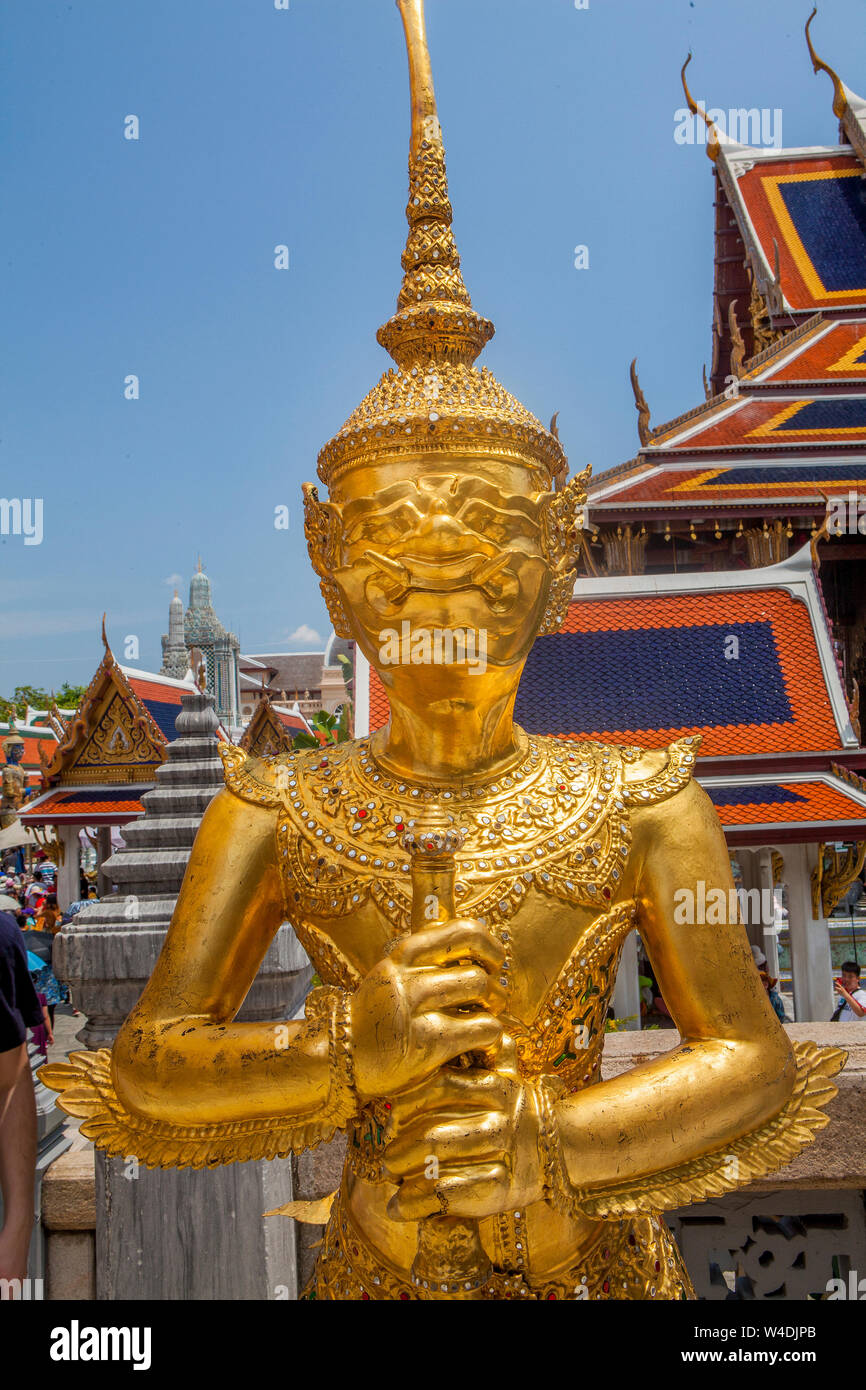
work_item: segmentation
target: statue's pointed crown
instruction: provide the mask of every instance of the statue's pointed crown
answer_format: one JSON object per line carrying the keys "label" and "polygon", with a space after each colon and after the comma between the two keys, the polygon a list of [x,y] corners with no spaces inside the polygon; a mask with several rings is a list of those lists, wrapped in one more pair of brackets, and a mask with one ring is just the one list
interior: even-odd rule
{"label": "statue's pointed crown", "polygon": [[409,60],[412,114],[407,215],[409,233],[402,259],[404,274],[395,314],[378,330],[377,339],[397,363],[377,384],[335,437],[319,452],[318,475],[329,487],[348,470],[363,467],[382,457],[441,451],[456,455],[486,454],[519,462],[537,471],[540,488],[565,475],[567,463],[559,441],[486,370],[472,365],[495,331],[493,324],[475,311],[463,279],[452,224],[442,134],[437,112],[422,0],[396,0],[404,23]]}

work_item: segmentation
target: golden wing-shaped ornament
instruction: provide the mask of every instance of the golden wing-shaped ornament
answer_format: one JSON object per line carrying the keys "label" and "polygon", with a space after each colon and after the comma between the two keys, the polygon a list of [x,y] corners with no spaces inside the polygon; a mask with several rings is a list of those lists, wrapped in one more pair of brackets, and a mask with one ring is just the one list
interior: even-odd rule
{"label": "golden wing-shaped ornament", "polygon": [[578,1211],[590,1217],[612,1219],[672,1209],[722,1195],[778,1169],[795,1158],[830,1120],[822,1108],[837,1094],[837,1088],[829,1079],[843,1067],[848,1053],[836,1048],[821,1048],[809,1041],[793,1044],[797,1062],[797,1076],[791,1097],[778,1115],[764,1125],[716,1151],[658,1174],[601,1189],[570,1190],[569,1211]]}
{"label": "golden wing-shaped ornament", "polygon": [[57,1103],[67,1114],[82,1118],[81,1132],[109,1156],[136,1157],[144,1166],[200,1169],[235,1162],[280,1158],[332,1139],[355,1114],[323,1113],[306,1117],[271,1117],[187,1126],[137,1115],[125,1109],[116,1094],[111,1073],[111,1053],[104,1049],[94,1052],[83,1051],[70,1054],[69,1064],[49,1064],[41,1068],[38,1075],[45,1085],[61,1093]]}

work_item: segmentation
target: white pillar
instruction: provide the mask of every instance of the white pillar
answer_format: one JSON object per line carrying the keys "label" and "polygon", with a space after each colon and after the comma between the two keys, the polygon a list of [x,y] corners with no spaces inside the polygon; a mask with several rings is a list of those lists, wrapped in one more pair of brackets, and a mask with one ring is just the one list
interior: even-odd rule
{"label": "white pillar", "polygon": [[613,1012],[618,1019],[627,1019],[625,1026],[628,1031],[640,1030],[640,989],[638,981],[638,932],[631,931],[624,942],[616,979],[613,1000]]}
{"label": "white pillar", "polygon": [[63,848],[63,864],[58,866],[57,881],[57,899],[58,907],[62,912],[73,902],[79,900],[80,890],[80,855],[79,826],[58,826],[56,830],[57,837]]}
{"label": "white pillar", "polygon": [[[775,912],[769,921],[762,919],[763,950],[767,958],[767,971],[769,975],[778,978],[780,973],[779,960],[778,932],[775,926]],[[774,904],[774,893],[772,855],[772,848],[763,848],[756,855],[758,863],[758,886],[761,891],[762,912],[764,903]]]}
{"label": "white pillar", "polygon": [[821,1022],[830,1020],[834,1005],[833,998],[829,926],[823,915],[814,921],[812,915],[810,874],[817,860],[818,845],[790,845],[785,849],[785,877],[787,885],[795,1018],[796,1022]]}

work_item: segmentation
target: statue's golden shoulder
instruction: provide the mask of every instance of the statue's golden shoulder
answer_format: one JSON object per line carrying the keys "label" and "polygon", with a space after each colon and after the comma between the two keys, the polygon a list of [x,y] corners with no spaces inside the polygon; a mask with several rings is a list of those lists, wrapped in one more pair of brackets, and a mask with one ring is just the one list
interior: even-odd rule
{"label": "statue's golden shoulder", "polygon": [[[275,757],[261,758],[246,753],[242,748],[229,744],[221,744],[219,749],[223,764],[226,787],[243,800],[271,807],[284,807],[297,787],[304,784],[310,774],[327,765],[329,755],[327,747],[281,753]],[[352,744],[343,744],[340,749],[351,757]]]}
{"label": "statue's golden shoulder", "polygon": [[633,746],[620,749],[623,759],[623,798],[630,806],[638,808],[665,801],[680,791],[692,780],[701,739],[698,734],[676,740],[666,747],[649,750]]}
{"label": "statue's golden shoulder", "polygon": [[602,755],[620,762],[622,783],[620,795],[629,806],[638,808],[659,803],[668,799],[684,788],[691,780],[694,774],[697,753],[701,740],[699,734],[682,738],[663,748],[646,749],[636,745],[595,745]]}

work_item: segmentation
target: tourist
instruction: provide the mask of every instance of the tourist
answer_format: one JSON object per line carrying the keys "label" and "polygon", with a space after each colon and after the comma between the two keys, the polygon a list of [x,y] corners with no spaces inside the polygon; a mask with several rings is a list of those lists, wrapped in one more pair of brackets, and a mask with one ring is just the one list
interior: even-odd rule
{"label": "tourist", "polygon": [[866,991],[860,987],[861,968],[857,962],[847,961],[841,965],[840,975],[834,982],[837,993],[842,996],[842,1001],[833,1013],[831,1021],[838,1022],[852,1022],[866,1018]]}
{"label": "tourist", "polygon": [[53,936],[59,930],[60,914],[57,904],[56,896],[50,895],[46,897],[36,915],[36,930],[42,932],[49,933]]}
{"label": "tourist", "polygon": [[0,1190],[3,1200],[4,1223],[0,1232],[0,1279],[22,1279],[26,1277],[29,1246],[33,1224],[37,1126],[34,1090],[26,1045],[27,1029],[43,1026],[45,1018],[28,972],[26,951],[16,919],[8,910],[0,910]]}
{"label": "tourist", "polygon": [[[28,949],[28,964],[33,982],[41,1002],[45,1005],[49,1031],[49,1042],[53,1041],[53,1023],[57,1005],[69,1003],[69,989],[59,981],[53,972],[51,960],[51,948],[53,944],[53,937],[48,933],[25,932],[25,936]],[[31,945],[32,938],[48,940],[48,957],[46,958],[43,951]]]}
{"label": "tourist", "polygon": [[752,945],[751,950],[763,985],[767,992],[769,1001],[781,1023],[790,1023],[791,1019],[787,1016],[783,1000],[777,988],[778,978],[770,976],[766,969],[767,960],[766,956],[758,946]]}
{"label": "tourist", "polygon": [[28,949],[27,954],[28,971],[36,993],[42,1015],[40,1023],[32,1028],[33,1041],[43,1058],[47,1062],[47,1046],[54,1043],[53,1026],[54,1006],[49,1004],[47,995],[44,990],[42,980],[46,972],[57,985],[50,967],[46,967],[40,956]]}
{"label": "tourist", "polygon": [[24,896],[24,905],[25,911],[35,913],[42,901],[47,895],[47,890],[42,878],[42,871],[38,869],[34,871],[32,882],[27,886]]}

